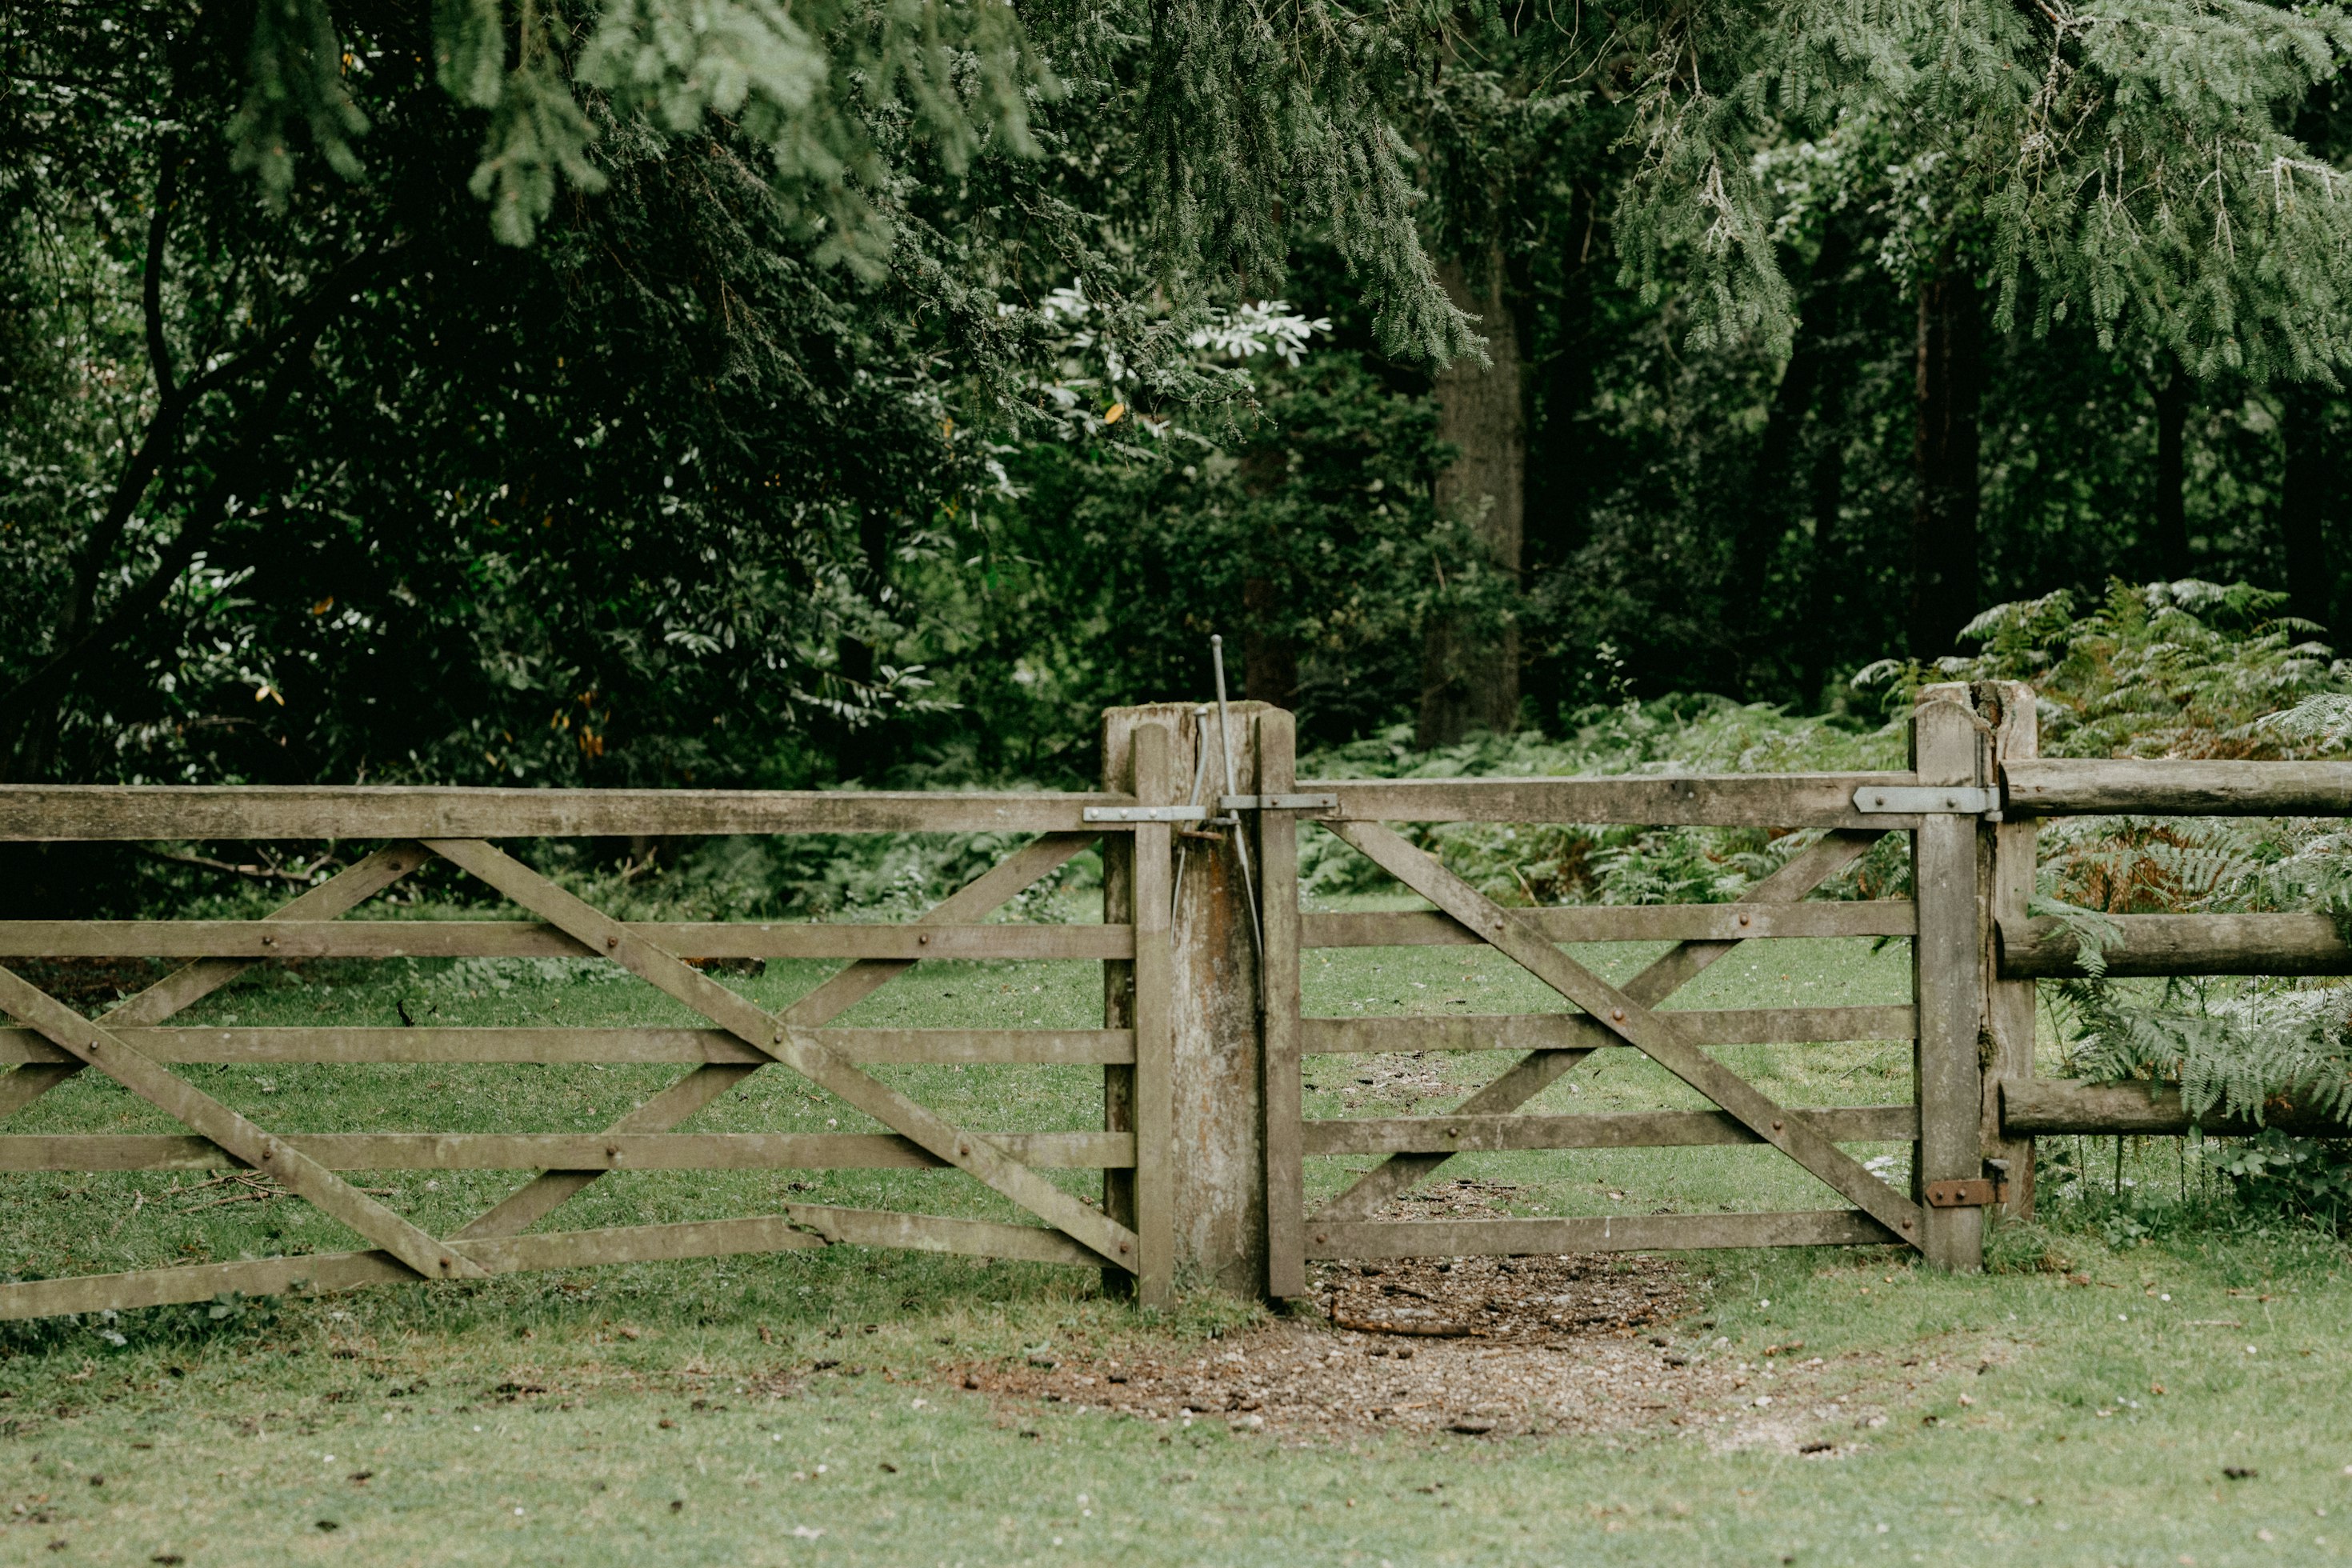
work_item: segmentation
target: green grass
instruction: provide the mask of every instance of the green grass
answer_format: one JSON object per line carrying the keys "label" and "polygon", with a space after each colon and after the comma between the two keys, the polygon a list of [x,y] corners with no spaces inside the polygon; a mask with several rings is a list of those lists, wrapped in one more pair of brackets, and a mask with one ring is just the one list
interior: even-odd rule
{"label": "green grass", "polygon": [[[2211,1563],[2333,1561],[2352,1538],[2347,1258],[2335,1243],[2149,1197],[2175,1179],[2168,1146],[2131,1161],[2133,1205],[2105,1196],[2106,1164],[2053,1208],[2053,1229],[2000,1238],[2000,1256],[2063,1252],[2088,1287],[2043,1272],[1942,1279],[1879,1251],[1696,1257],[1697,1306],[1675,1333],[1725,1357],[1792,1339],[1878,1392],[1885,1426],[1820,1418],[1834,1458],[1717,1446],[1706,1415],[1664,1436],[1437,1440],[1394,1436],[1309,1446],[1204,1421],[1189,1431],[963,1392],[952,1372],[1038,1344],[1181,1343],[1247,1328],[1249,1310],[1198,1300],[1160,1320],[1099,1298],[1091,1277],[1036,1267],[853,1249],[504,1278],[478,1288],[413,1288],[0,1330],[0,1561],[686,1563]],[[677,1070],[387,1066],[186,1068],[193,1080],[280,1130],[592,1130]],[[197,1208],[190,1175],[0,1178],[0,1267],[21,1277],[351,1245],[354,1239],[288,1201]],[[586,980],[568,967],[323,966],[264,973],[206,1002],[191,1023],[437,1022],[689,1022],[643,986]],[[1570,1214],[1825,1204],[1826,1192],[1762,1150],[1717,1149],[1465,1158],[1461,1173],[1504,1184],[1514,1212]],[[951,1173],[612,1176],[561,1213],[583,1226],[761,1212],[783,1195],[1001,1216],[1004,1206]],[[1491,953],[1428,948],[1309,954],[1309,1012],[1504,1011],[1559,1005]],[[1094,966],[940,963],[877,994],[845,1023],[1088,1026],[1099,1018]],[[1716,966],[1678,1005],[1899,1002],[1908,987],[1901,945],[1761,942]],[[886,1074],[960,1120],[1003,1129],[1084,1128],[1098,1112],[1099,1075],[1085,1069],[918,1068]],[[1434,1110],[1495,1069],[1491,1058],[1314,1060],[1310,1115]],[[1907,1050],[1867,1044],[1726,1052],[1789,1102],[1868,1103],[1908,1095]],[[858,1129],[868,1124],[775,1070],[698,1121],[701,1128]],[[1544,1105],[1579,1110],[1695,1103],[1643,1064],[1608,1052],[1549,1091]],[[19,1116],[9,1131],[168,1131],[165,1121],[85,1077]],[[427,1226],[453,1226],[512,1187],[514,1175],[368,1176]],[[828,966],[780,964],[741,986],[772,1005],[807,989]],[[1327,1190],[1354,1162],[1323,1161],[1309,1178]],[[1616,949],[1604,966],[1622,975],[1650,954]]]}

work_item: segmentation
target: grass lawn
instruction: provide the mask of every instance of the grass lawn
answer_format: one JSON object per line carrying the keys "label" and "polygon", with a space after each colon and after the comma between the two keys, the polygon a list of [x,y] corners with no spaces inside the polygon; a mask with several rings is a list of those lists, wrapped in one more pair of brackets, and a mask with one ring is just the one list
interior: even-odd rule
{"label": "grass lawn", "polygon": [[[2335,1561],[2352,1536],[2352,1286],[2340,1246],[2301,1232],[2250,1229],[2200,1201],[2158,1203],[2179,1180],[2169,1144],[2128,1161],[2129,1194],[2112,1196],[2104,1144],[2074,1198],[2053,1194],[2048,1229],[1999,1238],[2002,1256],[2064,1255],[2066,1269],[1943,1279],[1883,1250],[1703,1255],[1687,1260],[1691,1310],[1661,1332],[1658,1418],[1616,1429],[1514,1437],[1143,1420],[1008,1395],[997,1373],[1038,1357],[1209,1356],[1285,1334],[1361,1356],[1364,1341],[1205,1300],[1158,1319],[1098,1296],[1092,1277],[1043,1268],[849,1248],[138,1313],[114,1322],[0,1325],[0,1560],[13,1563],[1979,1563],[2013,1558],[2080,1564]],[[0,1268],[22,1278],[353,1245],[330,1220],[199,1173],[0,1177]],[[592,1131],[680,1069],[416,1065],[189,1067],[191,1079],[280,1131]],[[563,963],[262,971],[184,1017],[190,1024],[691,1022],[651,991]],[[1765,1149],[1477,1156],[1454,1163],[1488,1208],[1548,1215],[1822,1205],[1830,1194]],[[563,1225],[613,1225],[764,1212],[783,1196],[1008,1217],[1003,1205],[950,1172],[616,1174],[563,1209]],[[1560,1005],[1494,953],[1429,947],[1308,954],[1309,1012],[1504,1011]],[[1100,1018],[1095,966],[935,963],[877,993],[842,1024],[1090,1026]],[[1903,1001],[1908,955],[1862,942],[1759,943],[1715,966],[1677,1005],[1759,1006]],[[879,1071],[973,1127],[1085,1128],[1099,1112],[1094,1068],[919,1067]],[[1728,1049],[1726,1058],[1790,1103],[1871,1103],[1908,1096],[1908,1049],[1869,1044]],[[1435,1057],[1313,1059],[1310,1115],[1435,1110],[1496,1068],[1494,1060]],[[693,1124],[705,1130],[864,1130],[855,1114],[773,1068]],[[428,1228],[452,1227],[514,1186],[516,1174],[387,1173],[362,1179]],[[1642,1061],[1607,1052],[1548,1092],[1545,1109],[1627,1109],[1697,1103]],[[12,1120],[9,1131],[173,1130],[89,1074]],[[782,964],[736,984],[771,1005],[805,990],[831,966]],[[1798,1370],[1762,1352],[1800,1340],[1804,1394],[1757,1405]],[[1361,1161],[1309,1169],[1325,1192]],[[1603,966],[1622,975],[1650,953],[1617,949]]]}

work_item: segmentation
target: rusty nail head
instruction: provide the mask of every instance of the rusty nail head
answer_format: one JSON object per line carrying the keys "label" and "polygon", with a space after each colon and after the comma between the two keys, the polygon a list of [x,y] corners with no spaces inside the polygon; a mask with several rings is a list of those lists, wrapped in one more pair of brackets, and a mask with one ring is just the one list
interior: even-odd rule
{"label": "rusty nail head", "polygon": [[968,1142],[959,1143],[959,1152],[961,1155],[969,1156],[971,1151],[971,1146]]}
{"label": "rusty nail head", "polygon": [[1748,913],[1740,913],[1738,918],[1738,923],[1743,927],[1749,925],[1752,918]]}
{"label": "rusty nail head", "polygon": [[1623,1008],[1612,1009],[1612,1016],[1613,1021],[1623,1023],[1626,1016]]}
{"label": "rusty nail head", "polygon": [[606,944],[609,950],[617,948],[620,939],[616,934],[606,937]]}
{"label": "rusty nail head", "polygon": [[1776,1132],[1783,1131],[1783,1122],[1780,1120],[1775,1120],[1772,1123],[1772,1130]]}
{"label": "rusty nail head", "polygon": [[1123,1254],[1128,1253],[1130,1249],[1129,1243],[1122,1242],[1118,1244],[1118,1251]]}
{"label": "rusty nail head", "polygon": [[928,944],[929,938],[928,932],[918,936],[919,944]]}

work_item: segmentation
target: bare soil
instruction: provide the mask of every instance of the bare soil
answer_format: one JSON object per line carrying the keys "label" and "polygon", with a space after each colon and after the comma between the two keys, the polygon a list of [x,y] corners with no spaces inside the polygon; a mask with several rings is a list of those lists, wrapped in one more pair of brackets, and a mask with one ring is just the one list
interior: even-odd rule
{"label": "bare soil", "polygon": [[958,1384],[1016,1404],[1053,1403],[1183,1427],[1208,1421],[1301,1441],[1344,1439],[1378,1430],[1493,1437],[1580,1434],[1627,1437],[1682,1436],[1724,1448],[1761,1446],[1828,1458],[1853,1447],[1925,1383],[1990,1366],[1993,1352],[1949,1345],[1895,1364],[1878,1355],[1814,1356],[1801,1343],[1733,1346],[1693,1310],[1687,1273],[1670,1258],[1616,1255],[1403,1260],[1323,1266],[1311,1284],[1317,1310],[1201,1345],[1144,1340],[951,1370]]}

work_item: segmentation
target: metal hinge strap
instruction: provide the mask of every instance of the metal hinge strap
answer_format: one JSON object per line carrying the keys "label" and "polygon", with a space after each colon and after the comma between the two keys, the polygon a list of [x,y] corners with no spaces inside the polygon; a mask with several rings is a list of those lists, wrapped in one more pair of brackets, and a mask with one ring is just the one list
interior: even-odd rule
{"label": "metal hinge strap", "polygon": [[1082,820],[1088,824],[1148,823],[1188,823],[1204,821],[1208,815],[1205,806],[1190,805],[1129,806],[1088,806],[1082,809]]}
{"label": "metal hinge strap", "polygon": [[1857,788],[1853,797],[1853,807],[1861,814],[1918,815],[1989,815],[1998,813],[2001,803],[1997,790],[1977,786],[1926,786],[1874,785]]}
{"label": "metal hinge strap", "polygon": [[1219,797],[1218,805],[1222,812],[1252,811],[1267,811],[1332,812],[1338,809],[1338,796],[1334,794],[1229,795]]}

